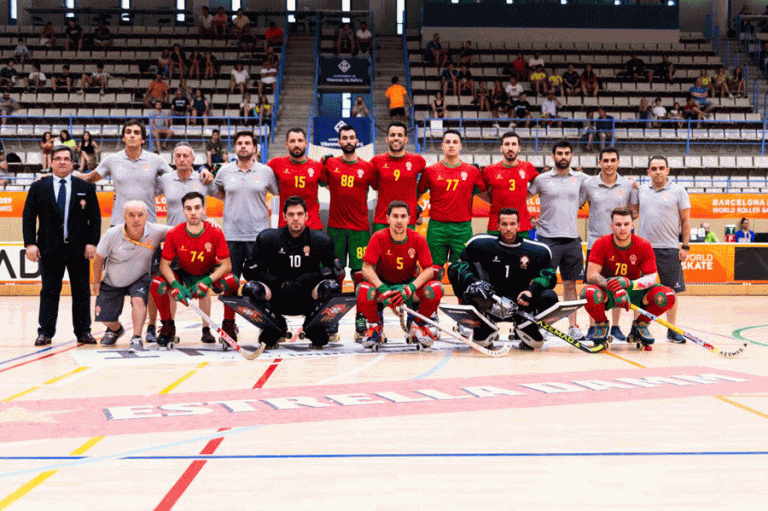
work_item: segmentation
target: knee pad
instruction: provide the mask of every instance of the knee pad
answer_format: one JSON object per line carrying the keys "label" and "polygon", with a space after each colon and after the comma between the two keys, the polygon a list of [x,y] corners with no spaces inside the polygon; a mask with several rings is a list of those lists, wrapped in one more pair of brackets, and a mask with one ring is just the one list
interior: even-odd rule
{"label": "knee pad", "polygon": [[266,290],[263,284],[259,282],[251,280],[246,283],[243,287],[242,292],[242,296],[249,299],[253,304],[257,304],[266,302]]}
{"label": "knee pad", "polygon": [[587,299],[587,306],[594,305],[599,305],[603,304],[606,300],[606,293],[598,286],[589,284],[583,288],[580,294],[580,299]]}
{"label": "knee pad", "polygon": [[522,328],[516,328],[515,333],[520,340],[522,342],[532,348],[537,349],[542,347],[544,343],[543,337],[537,326],[528,324],[529,326]]}
{"label": "knee pad", "polygon": [[445,274],[445,269],[443,265],[433,265],[434,273],[434,279],[438,281],[442,280]]}
{"label": "knee pad", "polygon": [[338,283],[334,280],[327,279],[320,282],[317,287],[317,298],[319,302],[325,302],[329,300],[335,295],[341,293],[341,288]]}
{"label": "knee pad", "polygon": [[435,300],[439,301],[444,295],[444,291],[441,283],[436,280],[431,280],[426,283],[421,289],[418,293],[420,300],[425,301],[430,301]]}
{"label": "knee pad", "polygon": [[170,287],[166,280],[161,276],[157,276],[153,277],[150,287],[150,291],[153,295],[160,296],[165,295],[168,291]]}
{"label": "knee pad", "polygon": [[231,273],[226,273],[223,277],[212,284],[212,288],[215,293],[231,294],[235,294],[239,288],[239,283],[237,278]]}
{"label": "knee pad", "polygon": [[363,282],[357,287],[356,294],[358,303],[362,301],[367,302],[371,302],[376,301],[377,297],[377,292],[375,287],[371,284],[367,282]]}
{"label": "knee pad", "polygon": [[675,302],[676,297],[675,293],[671,288],[657,284],[650,288],[646,295],[648,305],[653,305],[665,311],[673,307]]}

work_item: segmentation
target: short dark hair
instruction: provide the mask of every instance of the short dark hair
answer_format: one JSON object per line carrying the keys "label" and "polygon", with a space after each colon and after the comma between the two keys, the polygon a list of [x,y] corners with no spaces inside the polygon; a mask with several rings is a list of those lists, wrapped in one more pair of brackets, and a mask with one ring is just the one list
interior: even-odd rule
{"label": "short dark hair", "polygon": [[389,204],[387,208],[387,216],[389,216],[394,209],[399,208],[404,208],[410,212],[409,206],[408,205],[405,201],[399,200],[394,200],[389,203]]}
{"label": "short dark hair", "polygon": [[283,212],[285,214],[288,208],[292,206],[301,205],[306,214],[307,208],[306,204],[304,199],[299,196],[294,195],[287,198],[284,203]]}
{"label": "short dark hair", "polygon": [[611,212],[611,219],[612,221],[614,216],[630,216],[634,220],[634,211],[628,207],[624,206],[614,208]]}
{"label": "short dark hair", "polygon": [[253,145],[256,145],[257,143],[255,134],[252,131],[244,130],[236,133],[234,138],[235,144],[239,138],[242,137],[247,137],[251,138]]}
{"label": "short dark hair", "polygon": [[444,141],[446,136],[449,135],[457,135],[459,139],[461,143],[462,141],[462,136],[460,132],[458,130],[454,129],[448,129],[443,133],[442,140]]}
{"label": "short dark hair", "polygon": [[662,160],[664,161],[666,166],[669,167],[668,161],[666,157],[662,155],[656,155],[650,156],[648,165],[650,169],[650,163],[654,160]]}
{"label": "short dark hair", "polygon": [[391,79],[391,83],[393,84],[397,84],[399,80],[399,77],[395,76],[394,75]]}
{"label": "short dark hair", "polygon": [[345,125],[341,127],[340,127],[338,132],[339,134],[340,137],[342,133],[343,132],[348,131],[352,131],[357,135],[355,128],[349,125]]}
{"label": "short dark hair", "polygon": [[520,142],[520,138],[518,134],[516,132],[512,131],[508,131],[503,134],[500,139],[500,143],[503,144],[505,139],[510,138],[517,138],[519,144]]}
{"label": "short dark hair", "polygon": [[394,121],[389,123],[386,133],[389,134],[389,132],[392,127],[395,127],[402,128],[407,136],[408,132],[408,129],[405,123],[404,123],[400,121]]}
{"label": "short dark hair", "polygon": [[143,122],[137,119],[131,119],[123,124],[121,136],[125,137],[125,132],[127,127],[131,126],[135,126],[139,127],[140,131],[141,131],[142,139],[146,140],[147,138],[146,126]]}
{"label": "short dark hair", "polygon": [[520,216],[519,215],[519,211],[515,208],[509,207],[505,207],[500,210],[497,217],[500,220],[501,215],[516,215],[519,223]]}
{"label": "short dark hair", "polygon": [[204,207],[205,205],[205,196],[199,192],[195,191],[190,191],[183,196],[181,200],[182,207],[188,201],[196,199],[200,199]]}
{"label": "short dark hair", "polygon": [[75,154],[73,149],[67,146],[63,145],[57,145],[52,149],[51,154],[51,158],[52,158],[58,153],[63,151],[67,151],[70,157],[73,162],[75,161]]}
{"label": "short dark hair", "polygon": [[620,155],[618,151],[615,147],[606,147],[600,151],[598,161],[602,160],[604,154],[611,153],[617,154],[616,155],[618,159]]}
{"label": "short dark hair", "polygon": [[567,140],[563,139],[558,141],[553,145],[552,153],[555,154],[558,148],[563,148],[572,149],[571,143]]}
{"label": "short dark hair", "polygon": [[304,137],[306,140],[307,136],[306,132],[303,128],[297,127],[292,127],[294,128],[289,128],[286,132],[286,139],[287,141],[291,133],[301,133]]}

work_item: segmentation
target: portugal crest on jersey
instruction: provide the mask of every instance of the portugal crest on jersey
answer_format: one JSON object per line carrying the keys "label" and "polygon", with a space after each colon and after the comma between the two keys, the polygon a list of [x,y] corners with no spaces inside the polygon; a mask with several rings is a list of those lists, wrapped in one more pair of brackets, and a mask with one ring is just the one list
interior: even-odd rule
{"label": "portugal crest on jersey", "polygon": [[411,162],[407,162],[406,161],[405,166],[408,171],[410,171],[412,167],[412,163]]}
{"label": "portugal crest on jersey", "polygon": [[521,179],[524,179],[525,177],[525,171],[521,169],[519,171],[519,175]]}
{"label": "portugal crest on jersey", "polygon": [[212,244],[210,242],[206,242],[205,247],[206,252],[211,252],[212,250]]}
{"label": "portugal crest on jersey", "polygon": [[630,255],[629,260],[632,265],[636,265],[637,263],[637,257],[635,254],[631,254],[633,255]]}
{"label": "portugal crest on jersey", "polygon": [[520,267],[523,269],[527,269],[528,265],[529,265],[530,261],[529,257],[527,255],[523,255],[520,259]]}
{"label": "portugal crest on jersey", "polygon": [[466,180],[468,175],[467,172],[463,172],[465,171],[461,172],[461,178],[462,180]]}
{"label": "portugal crest on jersey", "polygon": [[308,246],[304,246],[303,249],[304,254],[307,258],[309,256],[310,252],[310,247]]}
{"label": "portugal crest on jersey", "polygon": [[358,178],[362,178],[364,173],[365,172],[361,169],[358,169],[357,172]]}
{"label": "portugal crest on jersey", "polygon": [[414,248],[409,248],[408,253],[409,256],[412,260],[415,256],[415,252],[416,252]]}
{"label": "portugal crest on jersey", "polygon": [[308,173],[309,177],[313,177],[314,173],[314,169],[310,169],[312,168],[308,169]]}

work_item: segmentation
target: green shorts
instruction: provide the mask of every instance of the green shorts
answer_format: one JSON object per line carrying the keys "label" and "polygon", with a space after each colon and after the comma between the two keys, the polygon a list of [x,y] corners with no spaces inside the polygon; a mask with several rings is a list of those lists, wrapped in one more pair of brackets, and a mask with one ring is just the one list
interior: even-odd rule
{"label": "green shorts", "polygon": [[[374,233],[381,230],[388,228],[388,224],[374,223],[373,231]],[[407,228],[414,230],[415,230],[415,225],[407,225]]]}
{"label": "green shorts", "polygon": [[434,220],[430,220],[428,224],[426,240],[431,253],[434,265],[443,266],[448,260],[452,263],[457,261],[467,242],[473,235],[471,222],[457,222],[445,223]]}
{"label": "green shorts", "polygon": [[361,270],[366,249],[371,235],[369,231],[357,231],[355,230],[327,227],[327,234],[333,240],[335,255],[340,261],[342,266],[346,266],[348,254],[349,258],[348,268],[353,271]]}
{"label": "green shorts", "polygon": [[[530,232],[526,230],[524,231],[518,231],[518,236],[522,238],[530,239],[529,233]],[[495,230],[488,230],[487,233],[488,235],[499,236],[500,232],[501,231]]]}
{"label": "green shorts", "polygon": [[181,269],[173,269],[177,281],[182,285],[188,289],[190,289],[194,286],[201,280],[211,275],[215,269],[215,268],[209,272],[202,275],[193,275]]}

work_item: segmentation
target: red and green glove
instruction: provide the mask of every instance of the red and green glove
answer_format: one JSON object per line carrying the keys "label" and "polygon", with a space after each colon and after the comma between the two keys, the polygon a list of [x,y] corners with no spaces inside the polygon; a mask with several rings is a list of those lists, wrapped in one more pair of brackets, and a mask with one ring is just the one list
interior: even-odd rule
{"label": "red and green glove", "polygon": [[200,280],[190,289],[190,293],[192,297],[198,298],[202,298],[206,296],[213,282],[209,275]]}
{"label": "red and green glove", "polygon": [[176,301],[187,305],[187,300],[191,299],[192,295],[188,289],[182,285],[178,281],[174,281],[171,285],[172,288],[170,292],[171,297]]}
{"label": "red and green glove", "polygon": [[404,302],[410,299],[413,294],[415,293],[416,289],[415,284],[414,286],[412,282],[408,284],[403,286],[399,285],[397,286],[393,286],[393,289],[397,290],[400,294]]}
{"label": "red and green glove", "polygon": [[615,306],[623,308],[626,310],[630,310],[630,304],[631,304],[627,290],[621,289],[618,291],[613,293],[613,297]]}
{"label": "red and green glove", "polygon": [[615,294],[617,292],[622,289],[630,292],[633,288],[633,282],[625,277],[621,276],[619,277],[613,277],[607,280],[607,289]]}

